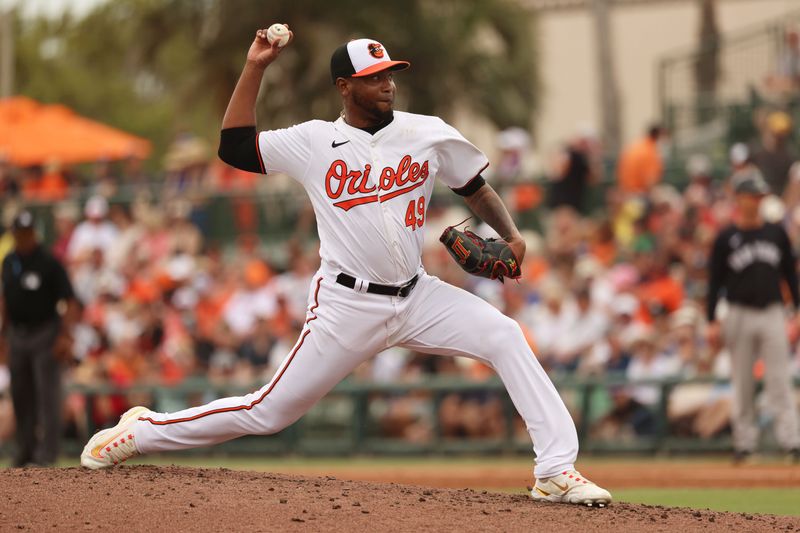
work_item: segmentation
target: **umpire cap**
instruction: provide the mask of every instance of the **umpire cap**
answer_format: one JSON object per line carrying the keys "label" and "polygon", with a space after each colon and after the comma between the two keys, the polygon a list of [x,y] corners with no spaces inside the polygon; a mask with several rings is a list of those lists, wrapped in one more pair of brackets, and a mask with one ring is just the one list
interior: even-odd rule
{"label": "umpire cap", "polygon": [[12,226],[13,230],[22,230],[33,229],[35,224],[35,220],[33,214],[29,210],[25,209],[25,210],[20,211],[14,219]]}

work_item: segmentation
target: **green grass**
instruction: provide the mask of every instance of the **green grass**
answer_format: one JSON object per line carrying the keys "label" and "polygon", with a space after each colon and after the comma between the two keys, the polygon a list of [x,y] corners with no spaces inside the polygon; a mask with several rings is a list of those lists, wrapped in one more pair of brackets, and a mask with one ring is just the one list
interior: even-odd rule
{"label": "green grass", "polygon": [[616,501],[657,505],[698,508],[745,513],[756,513],[800,516],[800,488],[752,488],[730,489],[682,488],[668,489],[643,488],[639,489],[614,490],[613,494]]}

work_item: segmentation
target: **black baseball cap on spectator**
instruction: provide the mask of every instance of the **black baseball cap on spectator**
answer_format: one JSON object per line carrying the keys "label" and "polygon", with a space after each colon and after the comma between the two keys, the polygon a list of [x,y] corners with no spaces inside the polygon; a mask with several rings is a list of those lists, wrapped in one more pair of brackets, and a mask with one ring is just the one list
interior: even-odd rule
{"label": "black baseball cap on spectator", "polygon": [[15,231],[33,229],[35,224],[35,220],[33,215],[29,210],[23,210],[17,214],[13,221],[12,228]]}
{"label": "black baseball cap on spectator", "polygon": [[735,183],[734,189],[736,194],[749,194],[761,196],[769,195],[771,189],[759,171],[755,170],[742,177]]}
{"label": "black baseball cap on spectator", "polygon": [[386,70],[399,71],[409,67],[410,63],[406,61],[393,61],[381,43],[372,39],[366,39],[353,40],[340,46],[333,52],[330,65],[332,81],[335,85],[337,78],[358,77],[365,77]]}

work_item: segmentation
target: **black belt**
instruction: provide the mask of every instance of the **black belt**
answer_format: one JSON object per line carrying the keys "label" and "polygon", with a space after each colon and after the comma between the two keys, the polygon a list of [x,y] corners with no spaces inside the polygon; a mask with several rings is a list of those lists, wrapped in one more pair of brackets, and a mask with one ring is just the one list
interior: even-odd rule
{"label": "black belt", "polygon": [[[373,294],[404,297],[408,296],[413,289],[418,280],[418,275],[416,275],[408,282],[402,286],[380,285],[382,284],[369,283],[366,292]],[[336,279],[337,283],[349,288],[355,289],[357,279],[345,273],[340,273]]]}

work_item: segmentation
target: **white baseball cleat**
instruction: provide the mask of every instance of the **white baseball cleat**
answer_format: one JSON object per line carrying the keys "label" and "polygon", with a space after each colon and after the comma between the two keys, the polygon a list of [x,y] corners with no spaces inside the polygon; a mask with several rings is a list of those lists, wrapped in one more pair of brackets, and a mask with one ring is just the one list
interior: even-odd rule
{"label": "white baseball cleat", "polygon": [[118,424],[114,427],[97,432],[86,444],[81,455],[81,465],[86,468],[97,469],[113,466],[139,454],[134,442],[132,427],[140,416],[150,412],[146,407],[138,406],[130,409],[122,415]]}
{"label": "white baseball cleat", "polygon": [[532,499],[560,503],[568,503],[598,507],[605,507],[613,500],[610,493],[584,477],[578,472],[574,470],[569,470],[552,477],[537,480],[531,492]]}

